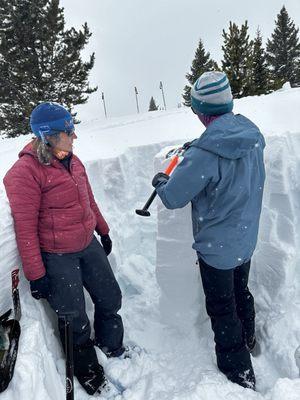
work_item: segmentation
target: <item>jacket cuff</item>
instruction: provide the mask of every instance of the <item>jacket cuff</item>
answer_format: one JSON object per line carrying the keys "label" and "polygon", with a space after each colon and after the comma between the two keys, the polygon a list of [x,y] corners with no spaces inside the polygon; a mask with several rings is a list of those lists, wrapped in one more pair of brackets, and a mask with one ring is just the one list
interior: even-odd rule
{"label": "jacket cuff", "polygon": [[109,234],[110,230],[107,224],[104,224],[107,226],[101,226],[100,228],[98,224],[95,229],[98,235],[101,236]]}
{"label": "jacket cuff", "polygon": [[29,270],[23,267],[24,273],[25,276],[28,281],[32,281],[37,280],[45,276],[46,275],[46,271],[44,266],[42,266],[36,270],[32,270],[32,268]]}

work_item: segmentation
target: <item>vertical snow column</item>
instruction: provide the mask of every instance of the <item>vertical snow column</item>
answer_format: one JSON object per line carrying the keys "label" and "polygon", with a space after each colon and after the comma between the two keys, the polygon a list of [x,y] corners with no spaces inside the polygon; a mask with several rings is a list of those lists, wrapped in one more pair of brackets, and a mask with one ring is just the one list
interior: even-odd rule
{"label": "vertical snow column", "polygon": [[[159,198],[157,201],[157,239],[156,243],[157,247],[156,274],[158,283],[161,289],[160,308],[162,321],[168,325],[189,330],[191,326],[202,321],[207,317],[205,309],[205,304],[199,269],[196,263],[197,259],[196,253],[192,248],[193,238],[192,233],[191,210],[190,204],[181,209],[173,210],[167,210],[163,205]],[[164,157],[170,148],[165,148],[155,157],[155,172],[164,171],[167,165]]]}
{"label": "vertical snow column", "polygon": [[[113,158],[100,159],[86,163],[87,170],[95,198],[109,225],[111,230],[110,234],[113,242],[113,250],[109,257],[110,262],[122,291],[123,297],[121,313],[125,327],[125,341],[129,340],[148,348],[156,343],[153,337],[157,332],[153,332],[153,321],[157,321],[159,290],[155,275],[156,247],[156,221],[155,214],[149,218],[143,218],[135,214],[135,209],[142,207],[152,190],[151,181],[153,174],[153,158],[160,148],[160,144],[149,145],[129,148],[123,153]],[[88,296],[86,297],[88,313],[92,319],[93,313],[93,306]],[[151,332],[150,338],[148,333]]]}
{"label": "vertical snow column", "polygon": [[254,254],[250,279],[250,287],[255,297],[257,316],[257,333],[264,345],[263,351],[267,354],[281,377],[296,377],[298,373],[293,353],[300,343],[299,300],[300,296],[299,275],[300,255],[299,251],[300,241],[300,186],[299,182],[300,160],[300,134],[285,134],[278,136],[267,137],[267,144],[265,152],[266,178],[258,241],[256,250]]}
{"label": "vertical snow column", "polygon": [[132,147],[117,157],[96,160],[86,164],[88,174],[95,198],[110,227],[113,244],[113,252],[109,257],[113,270],[121,281],[123,290],[130,295],[144,293],[149,284],[145,285],[149,277],[149,264],[155,265],[155,236],[156,225],[154,218],[144,219],[136,215],[135,209],[141,206],[152,190],[151,181],[153,174],[153,158],[159,149],[159,145],[148,145],[150,146]]}
{"label": "vertical snow column", "polygon": [[290,143],[291,137],[282,135],[281,137],[268,137],[265,157],[266,171],[266,178],[258,241],[256,251],[253,258],[253,268],[251,279],[261,308],[271,311],[280,310],[287,306],[295,295],[298,286],[295,280],[296,269],[299,258],[298,250],[299,244],[299,235],[296,228],[299,221],[299,186],[297,182],[299,173],[296,169],[299,164],[296,143]]}

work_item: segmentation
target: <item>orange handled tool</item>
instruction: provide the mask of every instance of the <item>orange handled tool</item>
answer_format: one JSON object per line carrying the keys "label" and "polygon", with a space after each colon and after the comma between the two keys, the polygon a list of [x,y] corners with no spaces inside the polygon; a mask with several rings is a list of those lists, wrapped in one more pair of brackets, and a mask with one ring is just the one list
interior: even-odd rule
{"label": "orange handled tool", "polygon": [[177,155],[175,155],[171,160],[168,166],[164,172],[165,174],[170,175],[171,173],[177,165],[179,160],[179,156]]}
{"label": "orange handled tool", "polygon": [[[141,216],[147,216],[147,217],[151,215],[148,209],[152,203],[155,198],[157,194],[156,190],[154,190],[144,206],[143,209],[137,209],[135,210],[136,214],[140,215]],[[171,160],[168,166],[164,172],[165,174],[170,175],[171,173],[177,165],[179,160],[179,156],[177,155],[175,155]]]}

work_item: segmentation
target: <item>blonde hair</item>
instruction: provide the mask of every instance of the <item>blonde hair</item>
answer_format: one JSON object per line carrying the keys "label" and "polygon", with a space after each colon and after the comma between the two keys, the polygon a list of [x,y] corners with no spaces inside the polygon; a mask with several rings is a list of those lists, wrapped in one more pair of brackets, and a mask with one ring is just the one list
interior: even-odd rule
{"label": "blonde hair", "polygon": [[54,156],[53,155],[52,145],[56,145],[60,140],[59,133],[50,136],[46,136],[46,141],[47,139],[48,143],[43,142],[40,138],[35,138],[32,143],[33,150],[36,152],[39,162],[44,165],[50,165],[52,160]]}

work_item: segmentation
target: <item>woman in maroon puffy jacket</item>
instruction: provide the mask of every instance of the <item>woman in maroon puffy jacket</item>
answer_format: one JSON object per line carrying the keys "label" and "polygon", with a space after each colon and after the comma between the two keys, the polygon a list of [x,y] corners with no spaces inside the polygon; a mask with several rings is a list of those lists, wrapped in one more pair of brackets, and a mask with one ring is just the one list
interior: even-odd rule
{"label": "woman in maroon puffy jacket", "polygon": [[[25,276],[30,282],[32,295],[37,299],[45,297],[58,316],[61,340],[64,344],[64,331],[61,317],[70,311],[75,313],[73,324],[74,358],[74,373],[88,393],[92,394],[101,389],[105,381],[102,367],[98,363],[94,343],[109,357],[119,356],[124,352],[123,341],[123,324],[118,312],[121,306],[121,292],[106,256],[111,252],[112,243],[109,236],[109,228],[95,201],[85,168],[79,158],[72,153],[73,140],[77,138],[70,113],[61,105],[54,103],[42,103],[33,110],[30,121],[32,130],[37,137],[20,152],[18,160],[7,173],[4,179],[4,183],[14,219],[16,238]],[[90,341],[91,330],[89,321],[86,313],[83,288],[87,290],[95,306],[94,328],[95,332],[95,342]],[[102,246],[94,235],[95,230],[101,237]]]}

